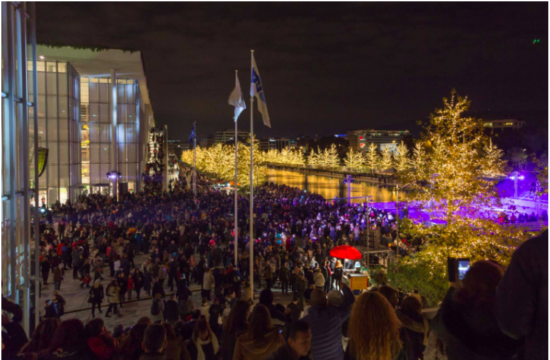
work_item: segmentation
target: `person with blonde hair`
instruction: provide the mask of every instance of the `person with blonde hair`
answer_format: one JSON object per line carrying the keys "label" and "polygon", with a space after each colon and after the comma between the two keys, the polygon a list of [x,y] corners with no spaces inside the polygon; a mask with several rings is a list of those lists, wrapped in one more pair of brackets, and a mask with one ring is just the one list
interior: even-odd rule
{"label": "person with blonde hair", "polygon": [[408,342],[405,335],[401,330],[402,326],[393,308],[384,296],[377,292],[365,292],[358,297],[352,309],[348,330],[349,343],[344,356],[344,360],[382,360],[405,359],[414,359],[408,348]]}

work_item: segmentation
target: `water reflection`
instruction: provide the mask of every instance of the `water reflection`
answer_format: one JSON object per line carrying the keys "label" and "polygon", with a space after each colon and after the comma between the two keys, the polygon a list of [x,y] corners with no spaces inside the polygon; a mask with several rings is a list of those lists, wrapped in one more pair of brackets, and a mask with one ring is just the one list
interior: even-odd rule
{"label": "water reflection", "polygon": [[[343,183],[343,179],[334,178],[316,175],[307,175],[296,172],[285,170],[273,169],[267,168],[268,181],[280,184],[285,184],[292,187],[295,187],[319,194],[326,199],[332,199],[336,197],[340,198],[347,197],[347,185]],[[351,197],[372,196],[372,201],[377,202],[382,202],[395,201],[395,190],[384,188],[379,188],[377,185],[365,183],[352,183]],[[361,202],[362,200],[354,198],[353,202]]]}

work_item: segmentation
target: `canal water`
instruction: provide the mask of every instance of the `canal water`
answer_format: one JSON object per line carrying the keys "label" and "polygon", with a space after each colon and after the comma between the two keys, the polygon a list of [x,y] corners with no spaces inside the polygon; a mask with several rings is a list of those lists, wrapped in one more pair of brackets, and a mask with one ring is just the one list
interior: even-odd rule
{"label": "canal water", "polygon": [[[268,168],[267,171],[268,181],[278,184],[285,184],[292,187],[297,187],[303,190],[319,194],[326,199],[343,198],[347,197],[347,186],[342,179],[325,176],[315,175],[309,175],[287,170]],[[396,192],[391,188],[379,187],[378,185],[368,183],[361,182],[352,184],[351,197],[357,197],[372,196],[372,202],[388,202],[396,200]],[[364,202],[364,199],[352,199],[352,202]]]}

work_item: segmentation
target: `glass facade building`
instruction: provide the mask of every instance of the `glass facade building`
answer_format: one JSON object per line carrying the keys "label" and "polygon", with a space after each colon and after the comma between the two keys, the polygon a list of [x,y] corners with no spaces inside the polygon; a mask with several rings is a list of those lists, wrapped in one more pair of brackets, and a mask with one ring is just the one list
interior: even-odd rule
{"label": "glass facade building", "polygon": [[[58,201],[63,204],[68,200],[74,201],[79,193],[79,187],[81,183],[79,127],[80,111],[79,101],[80,97],[80,76],[70,63],[55,61],[38,60],[36,64],[37,80],[38,114],[38,129],[39,147],[48,149],[48,156],[47,165],[39,180],[39,194],[40,202],[50,207]],[[29,93],[33,94],[32,77],[29,76]],[[29,61],[28,66],[29,71],[33,71],[33,63]]]}
{"label": "glass facade building", "polygon": [[39,243],[31,241],[31,201],[37,199],[34,178],[36,161],[37,139],[35,135],[35,118],[36,98],[30,95],[28,78],[36,76],[34,70],[27,70],[27,59],[36,59],[35,49],[36,43],[35,30],[34,3],[16,2],[1,2],[2,28],[2,180],[1,184],[2,200],[1,215],[2,249],[2,296],[20,305],[23,311],[22,325],[28,335],[32,323],[37,317],[30,319],[30,307],[37,305],[38,297],[32,290],[33,280],[31,270],[32,248]]}

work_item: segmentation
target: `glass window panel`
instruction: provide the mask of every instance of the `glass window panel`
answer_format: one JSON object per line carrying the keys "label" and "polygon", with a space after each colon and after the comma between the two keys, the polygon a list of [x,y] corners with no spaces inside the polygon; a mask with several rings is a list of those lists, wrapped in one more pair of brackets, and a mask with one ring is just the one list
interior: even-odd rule
{"label": "glass window panel", "polygon": [[130,85],[126,85],[126,91],[127,103],[131,104],[135,104],[134,93],[134,85],[132,84],[128,84]]}
{"label": "glass window panel", "polygon": [[95,104],[91,103],[88,108],[89,110],[89,121],[92,122],[98,122],[99,120],[99,108],[98,104]]}
{"label": "glass window panel", "polygon": [[58,65],[58,72],[61,73],[66,73],[67,71],[67,63],[61,62],[59,62]]}
{"label": "glass window panel", "polygon": [[57,100],[57,96],[48,96],[47,99],[47,114],[48,118],[56,118],[57,116],[57,107],[58,105]]}
{"label": "glass window panel", "polygon": [[47,137],[48,141],[57,141],[58,139],[58,123],[57,119],[53,118],[55,119],[48,119],[47,122]]}
{"label": "glass window panel", "polygon": [[100,142],[106,143],[110,143],[110,125],[108,124],[100,124]]}
{"label": "glass window panel", "polygon": [[66,164],[65,166],[60,166],[60,186],[68,186],[69,184],[69,168]]}
{"label": "glass window panel", "polygon": [[102,183],[106,183],[110,182],[106,174],[111,171],[110,164],[101,164],[100,174],[100,179]]}
{"label": "glass window panel", "polygon": [[90,182],[90,175],[89,173],[90,169],[90,165],[88,164],[82,164],[81,167],[81,169],[82,183],[87,184]]}
{"label": "glass window panel", "polygon": [[37,72],[38,91],[38,94],[45,95],[46,91],[45,86],[46,88],[46,83],[45,78],[46,80],[46,74],[43,72]]}
{"label": "glass window panel", "polygon": [[48,185],[51,186],[57,186],[58,184],[57,177],[58,179],[58,167],[59,166],[48,163],[49,170],[48,173]]}
{"label": "glass window panel", "polygon": [[127,107],[128,117],[128,123],[134,123],[136,122],[135,111],[135,105],[130,105]]}
{"label": "glass window panel", "polygon": [[126,103],[125,91],[125,85],[117,84],[117,97],[118,95],[117,102],[119,104]]}
{"label": "glass window panel", "polygon": [[69,143],[59,143],[59,147],[60,163],[62,165],[68,165],[69,161],[68,144]]}
{"label": "glass window panel", "polygon": [[126,105],[124,104],[118,104],[117,107],[117,123],[120,124],[126,123]]}
{"label": "glass window panel", "polygon": [[128,143],[132,143],[136,142],[135,131],[135,125],[131,124],[129,124],[125,126],[127,130],[126,133],[126,142]]}
{"label": "glass window panel", "polygon": [[46,117],[46,97],[43,95],[38,95],[38,106],[37,108],[39,117]]}
{"label": "glass window panel", "polygon": [[56,165],[59,163],[58,154],[58,143],[56,142],[49,142],[48,145],[48,164]]}
{"label": "glass window panel", "polygon": [[100,168],[99,164],[91,164],[90,167],[90,182],[91,184],[95,184],[100,183]]}
{"label": "glass window panel", "polygon": [[109,104],[99,104],[99,106],[100,122],[105,123],[110,123],[110,116],[109,110],[110,112],[110,108]]}
{"label": "glass window panel", "polygon": [[93,163],[98,163],[100,162],[99,155],[100,144],[96,144],[92,143],[91,145],[90,143],[90,163],[95,164]]}
{"label": "glass window panel", "polygon": [[118,127],[117,136],[117,140],[119,144],[123,144],[125,141],[125,125],[123,124],[119,124]]}
{"label": "glass window panel", "polygon": [[128,180],[135,180],[136,178],[136,168],[135,164],[131,164],[129,165],[128,166]]}
{"label": "glass window panel", "polygon": [[48,61],[46,66],[47,68],[47,72],[57,72],[56,62],[52,62]]}
{"label": "glass window panel", "polygon": [[118,159],[119,163],[123,163],[128,161],[127,160],[125,154],[125,149],[124,144],[119,143],[118,146]]}
{"label": "glass window panel", "polygon": [[110,144],[101,144],[100,147],[100,162],[109,164],[110,162]]}
{"label": "glass window panel", "polygon": [[49,72],[45,75],[47,75],[46,80],[47,80],[46,84],[47,86],[46,90],[48,95],[56,95],[57,93],[57,75],[58,74]]}
{"label": "glass window panel", "polygon": [[[92,82],[89,85],[89,102],[91,103],[95,103],[99,102],[99,93],[98,95],[99,84]],[[94,79],[95,78],[90,79],[93,81]]]}
{"label": "glass window panel", "polygon": [[90,155],[90,150],[89,146],[85,147],[82,147],[81,150],[81,161],[84,162],[89,162],[90,160],[89,153]]}
{"label": "glass window panel", "polygon": [[64,119],[59,119],[59,127],[58,140],[61,141],[68,141],[69,137],[68,120]]}
{"label": "glass window panel", "polygon": [[97,123],[90,123],[88,124],[89,128],[89,139],[92,144],[94,143],[98,143],[100,138],[100,131],[99,124]]}
{"label": "glass window panel", "polygon": [[128,161],[128,162],[133,163],[134,163],[137,161],[136,156],[136,145],[134,144],[127,144],[127,151],[128,157],[127,155]]}
{"label": "glass window panel", "polygon": [[101,83],[100,85],[99,83],[99,101],[102,103],[108,103],[109,101],[109,97],[108,92],[109,90],[109,86],[110,85]]}
{"label": "glass window panel", "polygon": [[34,80],[33,73],[32,71],[28,71],[27,77],[28,81],[28,89],[30,99],[32,97],[30,96],[34,94]]}
{"label": "glass window panel", "polygon": [[38,128],[39,134],[38,132],[39,141],[45,141],[46,139],[46,120],[43,118],[38,118]]}
{"label": "glass window panel", "polygon": [[68,85],[67,74],[65,73],[60,73],[58,74],[59,90],[59,94],[62,95],[68,95],[68,88],[67,90]]}
{"label": "glass window panel", "polygon": [[59,102],[59,117],[62,118],[68,118],[68,98],[63,96],[59,96],[58,98]]}

